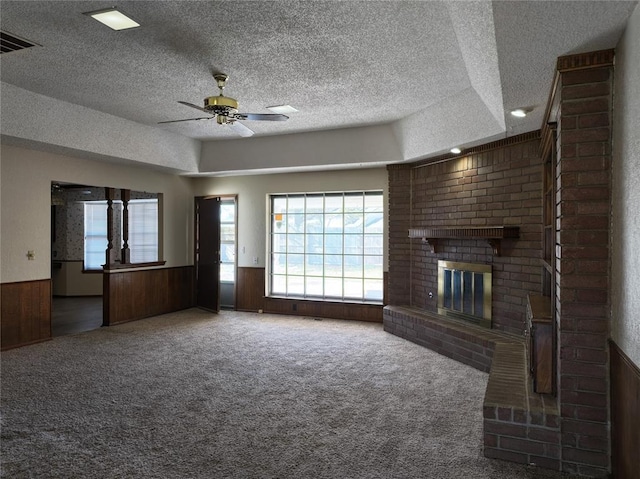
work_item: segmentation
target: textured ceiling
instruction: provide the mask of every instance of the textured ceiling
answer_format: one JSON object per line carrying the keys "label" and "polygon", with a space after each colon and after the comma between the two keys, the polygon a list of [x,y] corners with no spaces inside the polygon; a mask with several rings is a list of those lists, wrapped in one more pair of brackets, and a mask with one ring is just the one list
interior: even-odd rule
{"label": "textured ceiling", "polygon": [[[1,1],[0,6],[1,29],[38,43],[41,47],[0,56],[1,81],[41,95],[190,138],[208,140],[236,138],[232,132],[209,121],[156,125],[162,121],[204,116],[197,111],[179,104],[179,100],[201,105],[204,98],[218,93],[211,71],[225,72],[230,76],[225,94],[239,100],[241,112],[268,113],[267,106],[287,103],[298,109],[287,122],[245,122],[259,136],[392,123],[406,160],[440,152],[458,144],[477,143],[485,138],[539,129],[552,80],[556,57],[561,55],[614,47],[636,2],[598,1],[504,1],[500,2],[366,1],[119,1],[117,7],[140,23],[142,27],[115,33],[82,13],[112,5],[108,1]],[[511,117],[508,111],[525,106],[535,109],[524,121]],[[3,117],[13,114],[3,109]]]}

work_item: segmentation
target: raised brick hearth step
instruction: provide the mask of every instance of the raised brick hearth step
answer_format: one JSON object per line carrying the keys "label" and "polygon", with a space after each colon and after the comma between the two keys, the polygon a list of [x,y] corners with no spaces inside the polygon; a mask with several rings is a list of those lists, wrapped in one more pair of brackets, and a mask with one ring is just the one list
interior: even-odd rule
{"label": "raised brick hearth step", "polygon": [[483,328],[470,323],[441,316],[414,308],[398,306],[386,306],[383,311],[383,324],[386,331],[478,369],[490,373],[483,405],[484,429],[484,456],[528,464],[535,464],[545,468],[559,470],[560,439],[559,416],[555,397],[536,394],[532,389],[528,373],[525,343],[524,339],[504,332]]}

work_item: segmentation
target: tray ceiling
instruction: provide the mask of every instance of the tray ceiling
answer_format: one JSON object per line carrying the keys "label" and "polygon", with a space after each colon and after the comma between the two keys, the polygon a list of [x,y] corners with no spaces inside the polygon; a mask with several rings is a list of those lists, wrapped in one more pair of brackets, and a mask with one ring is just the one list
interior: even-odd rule
{"label": "tray ceiling", "polygon": [[[204,116],[177,101],[201,104],[205,97],[219,94],[211,72],[224,72],[230,76],[225,94],[239,100],[241,112],[269,113],[266,106],[288,104],[299,110],[286,122],[245,122],[258,137],[391,123],[403,149],[403,160],[442,152],[456,144],[478,143],[489,137],[507,136],[540,128],[557,56],[614,47],[636,2],[600,1],[520,1],[516,2],[372,1],[120,1],[115,6],[142,25],[138,28],[115,32],[82,14],[112,5],[99,1],[1,1],[1,30],[29,40],[39,46],[0,56],[2,82],[36,94],[193,139],[209,141],[237,138],[232,132],[210,120],[157,125],[162,121]],[[508,113],[519,106],[534,109],[526,119],[516,119]],[[3,121],[11,119],[13,112],[2,109]]]}

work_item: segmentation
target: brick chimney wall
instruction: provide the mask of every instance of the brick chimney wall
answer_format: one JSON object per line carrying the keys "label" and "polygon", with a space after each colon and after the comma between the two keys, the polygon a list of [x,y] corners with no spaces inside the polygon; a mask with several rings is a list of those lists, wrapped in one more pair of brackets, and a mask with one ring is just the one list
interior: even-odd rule
{"label": "brick chimney wall", "polygon": [[388,299],[386,304],[399,305],[412,305],[408,279],[411,273],[411,245],[408,236],[408,231],[410,223],[411,205],[411,169],[402,166],[390,165],[388,169],[388,179],[389,183],[388,200],[389,262],[389,268],[385,290]]}
{"label": "brick chimney wall", "polygon": [[[557,78],[548,108],[548,121],[557,122],[555,293],[557,399],[560,411],[560,439],[559,464],[562,471],[592,477],[608,477],[611,469],[609,373],[610,287],[610,267],[611,165],[613,50],[558,58]],[[390,305],[406,305],[434,312],[437,304],[437,260],[486,263],[493,265],[493,318],[496,329],[522,334],[527,293],[541,291],[542,218],[540,138],[537,132],[506,139],[476,148],[457,158],[441,157],[414,163],[389,166],[389,269],[387,290]],[[419,239],[407,239],[409,228],[486,226],[520,225],[520,240],[504,240],[502,256],[494,256],[486,242],[478,240],[440,240],[438,252],[433,254]]]}
{"label": "brick chimney wall", "polygon": [[[493,271],[493,328],[521,335],[524,329],[527,293],[541,291],[540,265],[542,225],[542,167],[539,131],[489,144],[461,157],[441,160],[431,164],[393,165],[389,166],[389,231],[390,235],[389,304],[408,305],[433,312],[437,310],[437,261],[441,259],[464,262],[491,264]],[[516,240],[502,240],[502,256],[495,256],[485,240],[440,240],[435,254],[418,239],[408,239],[408,228],[503,226],[520,226],[520,238]]]}
{"label": "brick chimney wall", "polygon": [[559,60],[559,89],[557,185],[556,191],[557,221],[556,267],[558,271],[556,289],[558,364],[558,396],[560,403],[563,471],[597,477],[606,477],[610,469],[608,374],[609,370],[609,272],[611,128],[613,65],[613,51],[594,53],[585,66],[573,70],[572,57]]}

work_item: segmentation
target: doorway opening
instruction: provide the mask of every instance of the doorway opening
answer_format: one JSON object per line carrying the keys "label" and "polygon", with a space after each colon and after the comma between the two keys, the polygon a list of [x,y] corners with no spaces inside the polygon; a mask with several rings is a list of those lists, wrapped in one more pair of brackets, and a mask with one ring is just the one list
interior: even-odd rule
{"label": "doorway opening", "polygon": [[[86,239],[86,217],[84,205],[88,202],[104,200],[104,189],[94,186],[53,182],[51,186],[51,266],[52,300],[51,328],[53,337],[93,330],[101,327],[103,323],[102,269],[88,272],[85,266],[84,255]],[[101,229],[106,230],[106,218],[103,226],[100,222]]]}
{"label": "doorway opening", "polygon": [[237,233],[236,222],[237,214],[235,197],[222,197],[220,204],[220,307],[223,309],[235,309],[236,283],[236,268],[237,246],[236,241]]}
{"label": "doorway opening", "polygon": [[236,284],[237,270],[236,266],[237,248],[237,196],[209,196],[195,198],[195,263],[196,285],[196,306],[206,310],[216,312],[222,309],[235,309],[236,301]]}

